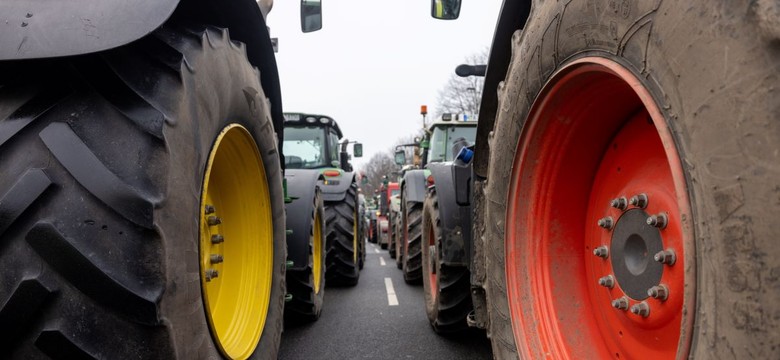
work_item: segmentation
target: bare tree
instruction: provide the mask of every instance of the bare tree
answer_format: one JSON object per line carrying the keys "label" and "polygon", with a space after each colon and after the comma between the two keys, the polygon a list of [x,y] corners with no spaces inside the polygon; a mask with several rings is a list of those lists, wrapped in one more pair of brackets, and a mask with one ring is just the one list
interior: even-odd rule
{"label": "bare tree", "polygon": [[[484,77],[478,76],[460,77],[455,74],[454,69],[447,83],[443,88],[439,90],[436,110],[434,113],[435,119],[445,113],[476,115],[479,113],[479,108],[481,100],[484,82]],[[483,65],[487,63],[488,57],[488,49],[484,49],[482,52],[476,53],[466,57],[465,63],[472,65]]]}

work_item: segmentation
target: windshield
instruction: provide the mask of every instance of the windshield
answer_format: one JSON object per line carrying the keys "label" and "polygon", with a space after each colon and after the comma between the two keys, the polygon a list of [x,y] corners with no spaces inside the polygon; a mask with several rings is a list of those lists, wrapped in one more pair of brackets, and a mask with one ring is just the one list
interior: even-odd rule
{"label": "windshield", "polygon": [[396,196],[400,194],[400,190],[398,189],[393,189],[395,190],[391,190],[391,196]]}
{"label": "windshield", "polygon": [[283,150],[285,157],[285,162],[286,168],[293,169],[307,169],[330,166],[328,159],[325,140],[326,136],[323,128],[314,126],[306,126],[304,127],[285,127],[284,134]]}
{"label": "windshield", "polygon": [[453,157],[451,153],[451,149],[454,141],[461,137],[465,139],[469,144],[473,144],[476,134],[476,126],[455,126],[443,127],[439,126],[434,128],[430,143],[428,162],[435,162],[452,161]]}

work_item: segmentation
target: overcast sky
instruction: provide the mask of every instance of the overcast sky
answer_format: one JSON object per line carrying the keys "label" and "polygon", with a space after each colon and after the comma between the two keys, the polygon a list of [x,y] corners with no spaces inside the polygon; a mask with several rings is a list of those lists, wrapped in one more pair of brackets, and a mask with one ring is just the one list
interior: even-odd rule
{"label": "overcast sky", "polygon": [[316,113],[331,116],[337,121],[345,137],[363,142],[365,156],[352,162],[359,168],[376,153],[388,150],[398,138],[409,135],[422,126],[420,105],[426,104],[431,115],[435,110],[438,91],[443,87],[457,65],[463,63],[466,57],[490,46],[500,6],[502,0],[464,0],[459,19],[452,21],[436,20],[430,16],[430,0],[373,1],[369,0],[323,0],[323,30],[305,34],[300,31],[299,0],[276,1],[268,16],[271,36],[279,38],[279,51],[276,55],[280,74],[285,112]]}

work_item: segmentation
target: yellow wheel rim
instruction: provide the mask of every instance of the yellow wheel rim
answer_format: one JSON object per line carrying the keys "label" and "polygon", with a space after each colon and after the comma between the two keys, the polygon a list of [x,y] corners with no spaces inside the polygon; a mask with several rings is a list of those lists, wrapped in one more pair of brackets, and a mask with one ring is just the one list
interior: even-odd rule
{"label": "yellow wheel rim", "polygon": [[320,212],[315,209],[314,227],[312,236],[313,250],[313,280],[315,293],[319,293],[321,284],[322,264],[321,260],[322,252],[322,246],[321,242],[322,236],[322,230]]}
{"label": "yellow wheel rim", "polygon": [[269,188],[264,167],[256,143],[245,128],[235,123],[222,129],[212,149],[207,165],[201,199],[200,236],[200,270],[203,296],[209,325],[216,343],[224,356],[230,359],[246,359],[253,353],[261,337],[265,323],[270,299],[273,271],[273,224]]}
{"label": "yellow wheel rim", "polygon": [[358,246],[358,239],[359,237],[357,233],[357,214],[356,210],[353,210],[353,263],[356,264],[358,263],[358,255],[359,251]]}

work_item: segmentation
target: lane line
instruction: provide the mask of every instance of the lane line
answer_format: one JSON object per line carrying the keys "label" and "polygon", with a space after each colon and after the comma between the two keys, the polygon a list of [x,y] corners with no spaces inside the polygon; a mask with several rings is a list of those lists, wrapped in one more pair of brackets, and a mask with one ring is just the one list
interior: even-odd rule
{"label": "lane line", "polygon": [[397,297],[395,293],[391,278],[387,277],[384,278],[385,282],[386,289],[388,300],[388,305],[391,306],[397,306],[399,305]]}
{"label": "lane line", "polygon": [[374,248],[375,252],[376,253],[380,253],[380,249],[377,247]]}
{"label": "lane line", "polygon": [[381,257],[379,258],[380,262],[381,267],[382,266],[386,266],[386,263],[383,257]]}

